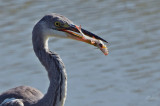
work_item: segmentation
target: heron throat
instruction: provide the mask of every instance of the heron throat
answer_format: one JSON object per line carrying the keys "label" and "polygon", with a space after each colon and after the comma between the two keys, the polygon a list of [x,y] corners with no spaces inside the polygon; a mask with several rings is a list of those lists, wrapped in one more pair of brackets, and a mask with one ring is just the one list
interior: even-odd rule
{"label": "heron throat", "polygon": [[[46,36],[42,34],[44,33],[40,33],[40,31],[37,32],[37,31],[38,26],[37,28],[34,28],[33,31],[32,36],[33,48],[36,55],[41,63],[45,68],[48,74],[49,79],[50,83],[47,93],[44,96],[39,102],[42,106],[42,102],[44,105],[45,106],[49,106],[47,105],[52,104],[51,106],[63,106],[66,98],[67,86],[67,76],[64,64],[63,64],[62,60],[59,56],[59,55],[54,52],[51,52],[48,47],[48,37],[44,37]],[[46,101],[46,103],[45,103],[40,101]]]}

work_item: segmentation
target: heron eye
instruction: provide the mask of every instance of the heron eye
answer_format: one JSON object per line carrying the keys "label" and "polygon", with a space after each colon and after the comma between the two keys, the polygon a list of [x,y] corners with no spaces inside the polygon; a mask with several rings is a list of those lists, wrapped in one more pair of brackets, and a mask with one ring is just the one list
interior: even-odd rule
{"label": "heron eye", "polygon": [[60,22],[58,21],[57,21],[53,24],[55,24],[55,26],[59,27],[60,26]]}

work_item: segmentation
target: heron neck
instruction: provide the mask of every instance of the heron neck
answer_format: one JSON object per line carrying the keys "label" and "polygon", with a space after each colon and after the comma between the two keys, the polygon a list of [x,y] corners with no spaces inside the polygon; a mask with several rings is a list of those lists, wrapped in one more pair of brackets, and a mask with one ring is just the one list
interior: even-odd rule
{"label": "heron neck", "polygon": [[32,40],[33,44],[33,48],[35,52],[36,55],[40,61],[43,66],[44,66],[48,73],[49,81],[50,79],[50,84],[47,92],[42,99],[37,102],[35,106],[63,106],[65,101],[66,94],[67,82],[67,77],[63,62],[62,61],[58,54],[50,52],[48,48],[48,38],[42,38],[42,36],[35,36],[33,32]]}

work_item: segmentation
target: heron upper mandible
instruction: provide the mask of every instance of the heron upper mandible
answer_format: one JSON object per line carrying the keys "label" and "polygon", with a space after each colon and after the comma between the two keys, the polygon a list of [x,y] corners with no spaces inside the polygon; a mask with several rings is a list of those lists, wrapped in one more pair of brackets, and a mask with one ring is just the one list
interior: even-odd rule
{"label": "heron upper mandible", "polygon": [[103,39],[92,33],[76,25],[71,21],[67,18],[61,15],[55,13],[51,13],[51,14],[46,15],[34,26],[32,34],[32,38],[33,48],[36,55],[40,61],[41,63],[45,68],[48,74],[49,80],[50,82],[48,90],[46,94],[44,96],[38,89],[27,86],[19,86],[15,88],[10,89],[0,94],[0,106],[64,106],[65,101],[66,97],[67,85],[67,77],[65,67],[59,55],[54,52],[51,52],[48,47],[48,40],[50,37],[54,37],[69,38],[85,42],[95,46],[101,47],[103,49],[106,47],[102,44],[95,41],[108,42]]}

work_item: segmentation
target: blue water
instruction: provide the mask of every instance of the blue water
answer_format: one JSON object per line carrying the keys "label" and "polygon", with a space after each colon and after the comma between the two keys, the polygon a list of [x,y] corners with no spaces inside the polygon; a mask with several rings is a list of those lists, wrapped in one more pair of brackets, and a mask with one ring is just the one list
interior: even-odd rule
{"label": "blue water", "polygon": [[159,55],[160,47],[160,1],[158,0],[92,0],[73,0],[69,1],[61,0],[57,1],[53,0],[40,1],[36,0],[25,0],[27,1],[19,0],[14,1],[6,0],[1,0],[0,3],[0,67],[0,93],[10,88],[21,85],[29,85],[37,88],[45,94],[49,83],[46,72],[34,54],[32,47],[31,36],[32,29],[36,22],[40,20],[47,13],[55,12],[64,15],[74,22],[75,24],[80,25],[84,28],[100,36],[109,42],[108,46],[109,50],[109,56],[104,56],[101,51],[91,46],[84,43],[71,40],[52,38],[49,44],[51,51],[56,51],[62,58],[65,64],[68,76],[68,92],[65,106],[160,106],[160,53]]}

